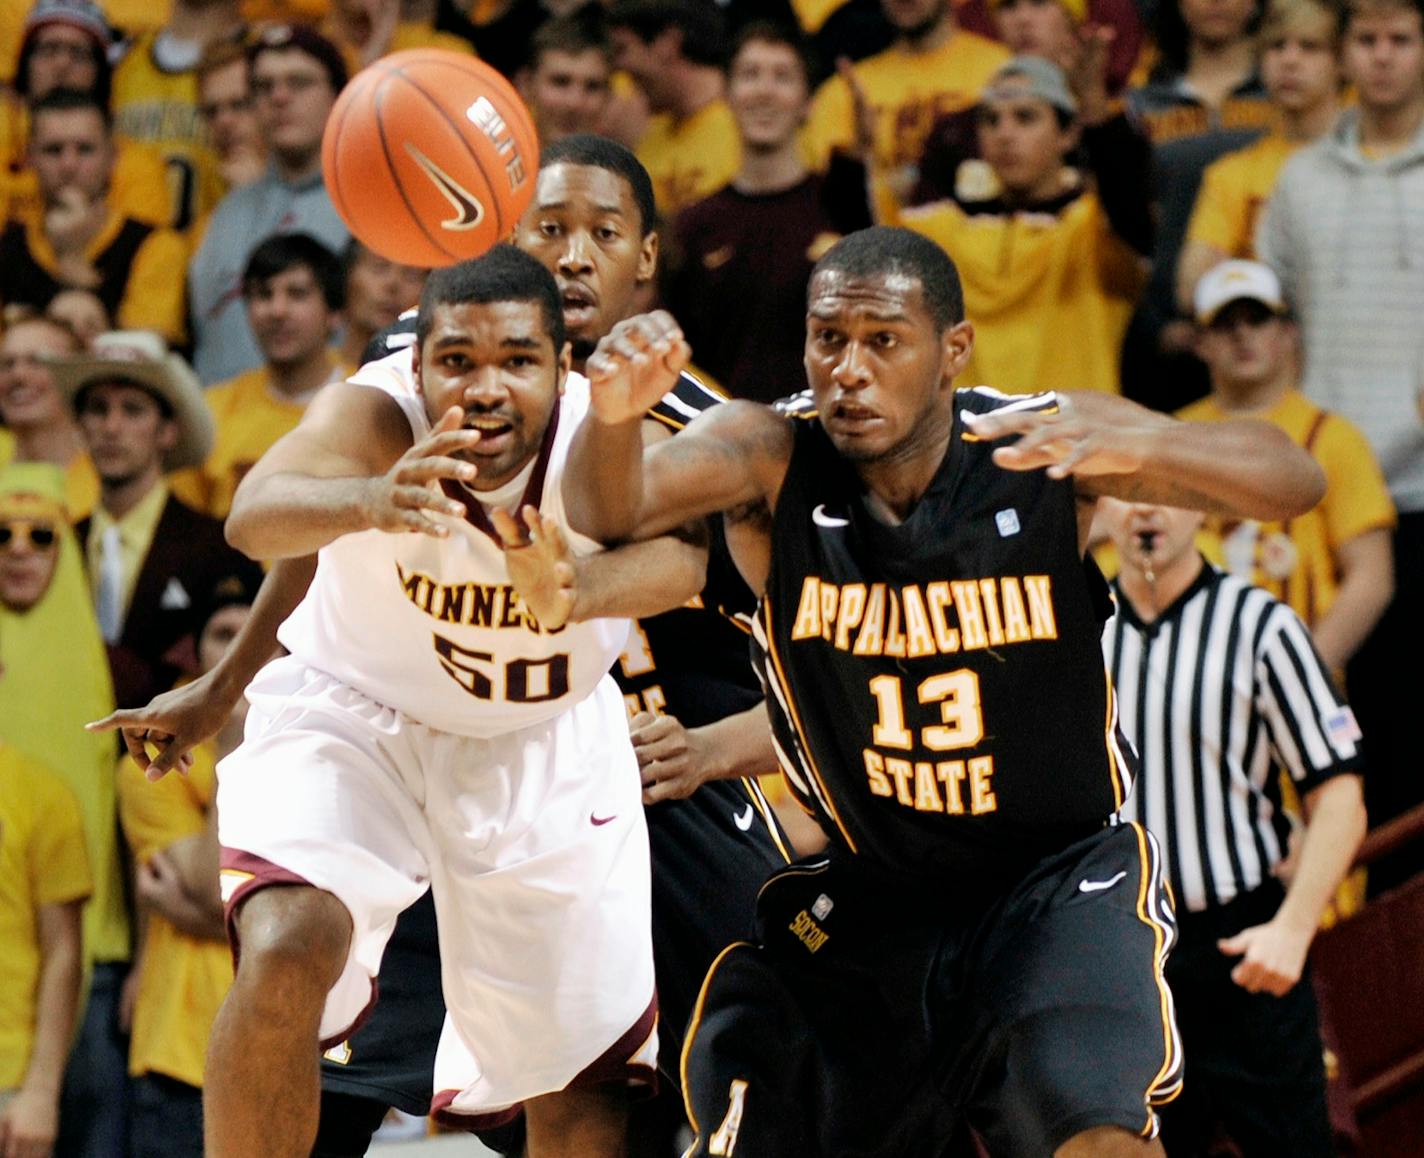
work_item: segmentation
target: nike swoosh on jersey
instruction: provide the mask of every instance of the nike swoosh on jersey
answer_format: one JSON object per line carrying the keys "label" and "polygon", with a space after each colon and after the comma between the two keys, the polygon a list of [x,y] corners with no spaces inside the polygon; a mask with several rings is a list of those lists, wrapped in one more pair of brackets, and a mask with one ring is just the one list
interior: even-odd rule
{"label": "nike swoosh on jersey", "polygon": [[745,811],[739,814],[734,814],[734,822],[739,830],[744,831],[749,831],[754,819],[754,814],[753,805],[749,803],[745,807]]}
{"label": "nike swoosh on jersey", "polygon": [[819,504],[813,509],[812,516],[813,522],[820,526],[828,528],[840,528],[850,526],[848,519],[830,515],[826,513],[824,504]]}
{"label": "nike swoosh on jersey", "polygon": [[600,817],[592,813],[590,815],[590,821],[593,826],[602,826],[607,824],[616,819],[616,814],[604,817]]}
{"label": "nike swoosh on jersey", "polygon": [[411,143],[405,142],[405,148],[456,210],[456,216],[441,222],[443,230],[462,231],[477,227],[485,217],[483,203],[451,177]]}
{"label": "nike swoosh on jersey", "polygon": [[1111,888],[1125,878],[1127,874],[1125,870],[1104,881],[1091,881],[1087,879],[1081,880],[1078,886],[1079,893],[1089,893],[1101,891]]}

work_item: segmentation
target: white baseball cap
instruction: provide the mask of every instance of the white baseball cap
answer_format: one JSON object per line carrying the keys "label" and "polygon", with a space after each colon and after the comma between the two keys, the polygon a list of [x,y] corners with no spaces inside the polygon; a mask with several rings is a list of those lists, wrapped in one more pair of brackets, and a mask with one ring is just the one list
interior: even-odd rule
{"label": "white baseball cap", "polygon": [[1269,266],[1259,262],[1243,260],[1228,260],[1215,266],[1200,278],[1194,291],[1194,314],[1198,325],[1209,325],[1225,307],[1236,301],[1247,300],[1259,302],[1278,314],[1285,315],[1288,311],[1279,278]]}

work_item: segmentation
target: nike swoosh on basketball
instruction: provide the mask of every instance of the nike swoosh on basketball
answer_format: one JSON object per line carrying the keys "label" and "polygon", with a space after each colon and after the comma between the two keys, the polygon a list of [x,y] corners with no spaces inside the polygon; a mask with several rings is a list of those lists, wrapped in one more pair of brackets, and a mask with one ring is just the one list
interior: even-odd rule
{"label": "nike swoosh on basketball", "polygon": [[483,204],[411,143],[406,142],[404,147],[456,210],[456,216],[440,223],[443,230],[462,231],[474,228],[480,224],[484,216]]}
{"label": "nike swoosh on basketball", "polygon": [[593,813],[590,813],[590,821],[593,826],[602,826],[607,824],[616,819],[617,814],[604,817],[600,817]]}
{"label": "nike swoosh on basketball", "polygon": [[1102,891],[1112,887],[1124,879],[1127,875],[1126,871],[1121,871],[1106,881],[1091,881],[1087,879],[1081,880],[1077,889],[1082,893],[1088,893]]}
{"label": "nike swoosh on basketball", "polygon": [[753,806],[749,803],[745,807],[745,811],[739,814],[734,814],[733,818],[737,828],[744,832],[749,830],[753,822],[754,816]]}
{"label": "nike swoosh on basketball", "polygon": [[826,513],[824,504],[819,504],[813,509],[812,516],[813,522],[820,526],[828,528],[842,528],[850,525],[848,519],[830,515]]}

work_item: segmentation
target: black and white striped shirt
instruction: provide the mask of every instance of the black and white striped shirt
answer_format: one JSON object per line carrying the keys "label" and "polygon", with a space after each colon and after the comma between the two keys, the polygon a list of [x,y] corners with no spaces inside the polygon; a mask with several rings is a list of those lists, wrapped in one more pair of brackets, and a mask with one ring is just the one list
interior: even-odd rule
{"label": "black and white striped shirt", "polygon": [[1104,629],[1104,651],[1118,702],[1121,726],[1140,754],[1139,777],[1122,813],[1145,824],[1160,842],[1179,902],[1192,912],[1225,903],[1262,885],[1288,850],[1289,820],[1282,812],[1278,768],[1285,768],[1304,794],[1332,776],[1361,770],[1359,734],[1353,715],[1315,651],[1307,628],[1288,607],[1249,583],[1204,564],[1202,574],[1155,622],[1143,624],[1116,583],[1117,614]]}

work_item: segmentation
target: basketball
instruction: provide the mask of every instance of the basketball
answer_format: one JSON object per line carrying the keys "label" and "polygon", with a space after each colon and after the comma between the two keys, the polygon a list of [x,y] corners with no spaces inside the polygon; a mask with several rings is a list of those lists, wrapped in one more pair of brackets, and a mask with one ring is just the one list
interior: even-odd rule
{"label": "basketball", "polygon": [[513,86],[497,71],[473,57],[436,48],[400,51],[377,61],[353,77],[335,103],[323,134],[322,161],[326,186],[341,218],[364,245],[394,262],[433,268],[476,257],[509,235],[532,196],[538,164],[538,139],[531,117]]}

